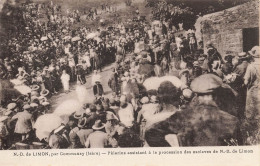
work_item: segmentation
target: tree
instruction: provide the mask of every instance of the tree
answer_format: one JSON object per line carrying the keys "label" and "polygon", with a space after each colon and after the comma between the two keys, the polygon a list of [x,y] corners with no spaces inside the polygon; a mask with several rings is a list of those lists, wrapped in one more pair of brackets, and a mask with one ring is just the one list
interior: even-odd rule
{"label": "tree", "polygon": [[[15,3],[11,3],[11,2],[7,0],[6,3],[3,4],[3,7],[0,13],[0,21],[1,19],[0,28],[0,39],[1,37],[0,46],[0,58],[4,58],[3,57],[8,55],[8,52],[6,44],[8,43],[7,40],[17,36],[17,35],[23,31],[25,31],[25,22],[23,18],[22,8],[20,5],[20,4]],[[29,3],[29,1],[25,1],[28,3]]]}
{"label": "tree", "polygon": [[175,26],[179,24],[179,23],[183,23],[184,24],[183,29],[187,30],[194,27],[193,26],[196,21],[197,17],[203,15],[223,10],[243,3],[248,2],[253,0],[147,0],[147,2],[146,7],[150,7],[154,9],[153,12],[154,17],[158,19],[159,18],[167,18],[165,19],[169,21]]}

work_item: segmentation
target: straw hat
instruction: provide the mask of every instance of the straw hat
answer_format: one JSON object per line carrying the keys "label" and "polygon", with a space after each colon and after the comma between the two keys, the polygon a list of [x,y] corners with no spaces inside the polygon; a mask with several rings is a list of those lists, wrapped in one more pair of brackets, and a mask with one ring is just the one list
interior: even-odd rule
{"label": "straw hat", "polygon": [[75,119],[79,119],[83,118],[83,115],[85,111],[84,110],[82,111],[81,109],[80,111],[76,111],[73,116]]}
{"label": "straw hat", "polygon": [[82,128],[83,127],[86,125],[87,119],[86,117],[79,119],[78,123],[78,127]]}
{"label": "straw hat", "polygon": [[40,87],[37,85],[32,85],[32,91],[38,91]]}
{"label": "straw hat", "polygon": [[38,99],[40,100],[47,101],[47,98],[43,96],[39,96]]}
{"label": "straw hat", "polygon": [[112,120],[120,120],[113,114],[115,113],[107,113],[106,118],[107,121]]}
{"label": "straw hat", "polygon": [[241,59],[242,58],[246,58],[247,57],[247,53],[245,52],[240,52],[242,53],[238,53],[238,57]]}
{"label": "straw hat", "polygon": [[47,106],[51,104],[50,103],[46,101],[42,103],[43,106]]}
{"label": "straw hat", "polygon": [[260,54],[259,56],[259,48],[260,50],[259,46],[255,46],[249,51],[248,52],[249,54],[256,58],[259,58]]}
{"label": "straw hat", "polygon": [[102,120],[96,120],[94,126],[93,124],[92,129],[96,130],[100,130],[104,128],[106,126],[100,121]]}
{"label": "straw hat", "polygon": [[49,94],[49,90],[45,89],[41,91],[40,94],[40,95],[45,97],[46,96]]}

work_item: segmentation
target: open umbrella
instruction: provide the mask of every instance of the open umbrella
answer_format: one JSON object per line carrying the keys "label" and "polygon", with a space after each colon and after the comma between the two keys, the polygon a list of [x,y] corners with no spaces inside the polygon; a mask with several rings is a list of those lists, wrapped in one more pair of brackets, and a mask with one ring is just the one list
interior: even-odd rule
{"label": "open umbrella", "polygon": [[34,127],[36,130],[36,136],[41,140],[45,138],[48,138],[50,133],[55,129],[59,127],[63,122],[61,118],[58,116],[54,114],[43,114],[45,115],[41,115],[36,121],[34,125]]}
{"label": "open umbrella", "polygon": [[55,109],[53,113],[63,118],[64,120],[64,117],[70,116],[71,114],[79,110],[80,108],[81,110],[82,104],[77,100],[76,100],[70,99],[72,100],[67,100],[63,102]]}
{"label": "open umbrella", "polygon": [[143,82],[143,86],[146,88],[147,92],[149,90],[154,90],[152,89],[157,90],[160,85],[161,81],[160,81],[159,77],[151,77],[147,79]]}
{"label": "open umbrella", "polygon": [[45,41],[49,38],[47,36],[41,37],[40,41],[41,40],[42,41]]}
{"label": "open umbrella", "polygon": [[71,36],[66,36],[62,39],[66,40],[71,38]]}
{"label": "open umbrella", "polygon": [[31,93],[31,88],[25,85],[17,85],[19,86],[15,86],[13,87],[21,93],[21,94],[26,95],[30,93]]}
{"label": "open umbrella", "polygon": [[170,81],[175,87],[180,88],[181,88],[182,84],[181,80],[178,78],[174,76],[165,76],[161,77],[151,77],[145,80],[143,84],[143,85],[146,89],[147,91],[150,90],[158,90],[159,87],[162,82],[166,81]]}
{"label": "open umbrella", "polygon": [[91,39],[97,36],[97,34],[95,33],[89,33],[86,37],[87,39]]}
{"label": "open umbrella", "polygon": [[79,36],[75,36],[77,37],[73,37],[71,40],[72,42],[77,41],[81,39]]}
{"label": "open umbrella", "polygon": [[101,38],[99,37],[94,37],[93,39],[97,41],[99,43],[101,40]]}
{"label": "open umbrella", "polygon": [[180,79],[178,77],[174,76],[162,76],[164,77],[160,77],[160,79],[162,82],[166,81],[170,81],[175,87],[180,88],[182,87],[182,83]]}

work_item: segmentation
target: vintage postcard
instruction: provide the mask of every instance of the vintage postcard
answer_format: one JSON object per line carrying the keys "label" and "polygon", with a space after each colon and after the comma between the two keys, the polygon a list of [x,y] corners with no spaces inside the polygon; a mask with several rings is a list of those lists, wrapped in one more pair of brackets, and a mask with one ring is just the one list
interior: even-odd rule
{"label": "vintage postcard", "polygon": [[60,166],[89,165],[117,165],[156,166],[160,165],[199,166],[256,166],[260,165],[260,97],[259,4],[259,0],[0,0],[0,146],[1,166],[21,165]]}

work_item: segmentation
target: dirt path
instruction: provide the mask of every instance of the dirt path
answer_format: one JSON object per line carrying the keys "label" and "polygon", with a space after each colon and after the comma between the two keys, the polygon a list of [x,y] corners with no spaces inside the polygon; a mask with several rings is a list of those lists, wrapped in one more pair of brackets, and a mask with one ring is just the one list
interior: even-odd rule
{"label": "dirt path", "polygon": [[[56,109],[58,105],[67,100],[73,99],[77,99],[77,95],[75,90],[76,88],[76,83],[74,83],[70,85],[70,89],[71,91],[67,94],[62,92],[62,91],[56,95],[52,96],[50,100],[52,106],[52,110],[51,112]],[[108,80],[110,77],[112,73],[112,68],[114,67],[114,63],[103,68],[101,73],[101,84],[102,84],[104,89],[105,97],[111,97],[112,93],[111,89],[108,86]],[[85,85],[86,88],[88,93],[88,98],[85,99],[86,103],[91,103],[95,99],[93,93],[91,82],[91,75],[88,75],[86,78],[87,82]]]}

